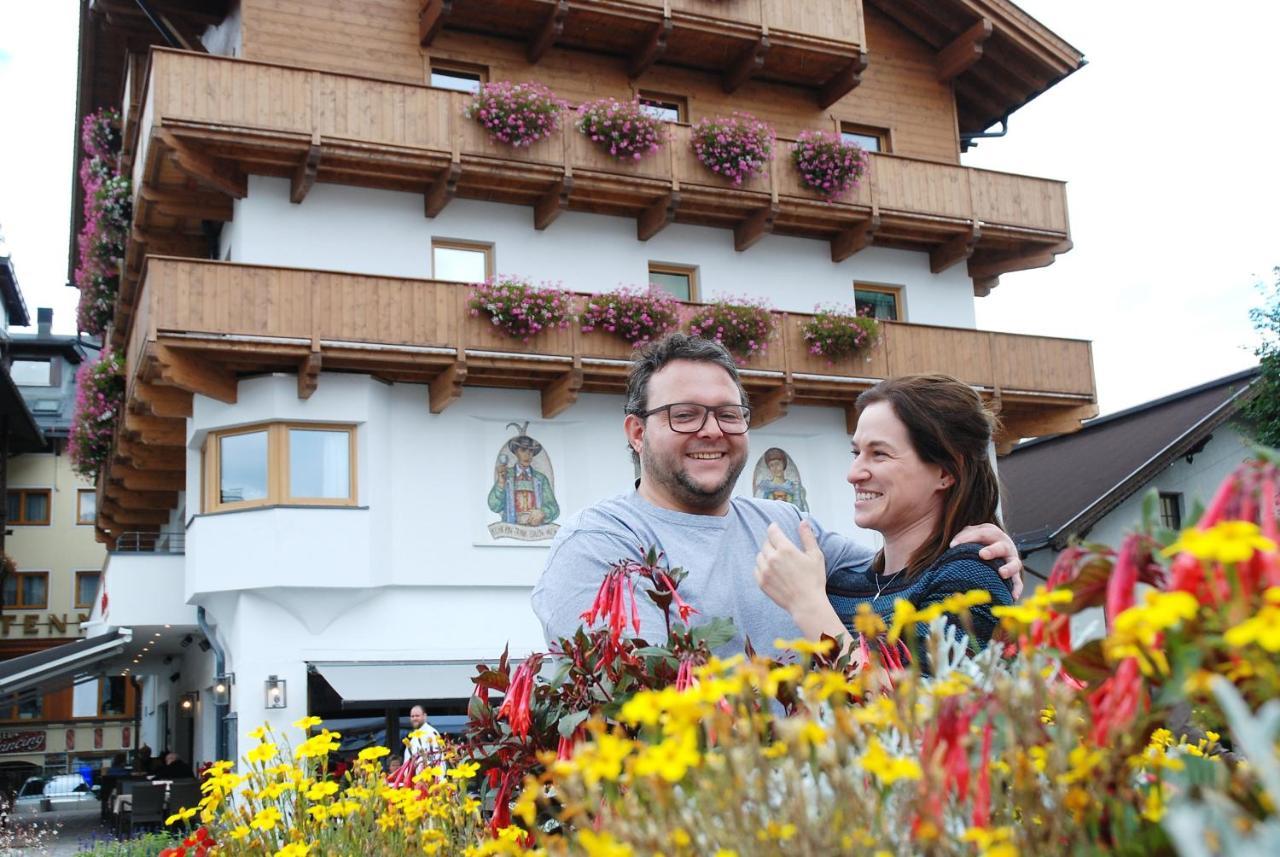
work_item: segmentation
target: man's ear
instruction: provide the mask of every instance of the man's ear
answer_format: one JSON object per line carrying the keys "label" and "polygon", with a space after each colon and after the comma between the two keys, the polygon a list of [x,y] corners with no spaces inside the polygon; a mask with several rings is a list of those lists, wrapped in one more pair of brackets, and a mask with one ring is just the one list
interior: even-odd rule
{"label": "man's ear", "polygon": [[625,417],[624,424],[624,431],[626,435],[628,444],[635,453],[639,454],[643,446],[643,442],[645,427],[645,423],[643,419],[633,414],[629,414]]}

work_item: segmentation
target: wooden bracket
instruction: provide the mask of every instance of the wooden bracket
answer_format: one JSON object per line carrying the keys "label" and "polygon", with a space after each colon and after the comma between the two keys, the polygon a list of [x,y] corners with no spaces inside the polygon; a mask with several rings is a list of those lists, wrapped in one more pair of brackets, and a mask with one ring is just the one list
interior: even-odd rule
{"label": "wooden bracket", "polygon": [[763,67],[770,45],[768,34],[761,33],[758,39],[744,50],[730,65],[723,73],[721,82],[723,91],[730,94],[734,92]]}
{"label": "wooden bracket", "polygon": [[446,368],[429,383],[430,412],[436,414],[442,413],[451,404],[461,396],[463,386],[467,376],[467,368],[465,359],[459,348],[459,356],[457,360]]}
{"label": "wooden bracket", "polygon": [[186,424],[184,419],[158,417],[138,414],[126,409],[121,418],[121,433],[133,441],[150,446],[186,446]]}
{"label": "wooden bracket", "polygon": [[735,226],[734,231],[735,250],[744,251],[756,243],[773,229],[774,221],[779,209],[776,201],[757,210]]}
{"label": "wooden bracket", "polygon": [[567,173],[536,201],[534,208],[534,225],[536,230],[543,230],[556,220],[563,211],[567,209],[573,186],[573,176]]}
{"label": "wooden bracket", "polygon": [[130,405],[136,412],[159,417],[184,418],[192,416],[192,396],[190,392],[173,387],[150,384],[140,380],[135,382],[131,395]]}
{"label": "wooden bracket", "polygon": [[318,380],[321,369],[322,361],[319,342],[316,338],[311,341],[311,351],[299,366],[297,383],[298,387],[298,397],[304,400],[309,399],[318,387]]}
{"label": "wooden bracket", "polygon": [[537,64],[548,50],[553,46],[563,33],[565,19],[569,10],[569,0],[557,0],[556,4],[541,27],[538,33],[530,43],[526,52],[527,59],[530,64]]}
{"label": "wooden bracket", "polygon": [[577,401],[578,395],[583,383],[583,372],[579,361],[575,361],[574,367],[555,379],[542,390],[541,397],[542,415],[544,419],[551,419],[561,413]]}
{"label": "wooden bracket", "polygon": [[948,82],[955,78],[978,62],[983,57],[984,43],[992,36],[993,26],[989,19],[982,18],[949,44],[940,50],[937,56],[937,78],[939,82]]}
{"label": "wooden bracket", "polygon": [[663,20],[656,24],[646,40],[629,59],[627,69],[629,77],[638,78],[665,54],[672,27],[672,21],[669,14],[664,14]]}
{"label": "wooden bracket", "polygon": [[185,470],[141,470],[120,466],[113,466],[110,472],[112,481],[121,484],[128,490],[141,491],[179,491],[185,489],[186,479]]}
{"label": "wooden bracket", "polygon": [[646,241],[651,238],[672,222],[679,207],[681,198],[679,191],[672,191],[657,199],[646,208],[637,220],[637,240]]}
{"label": "wooden bracket", "polygon": [[187,193],[176,193],[159,190],[145,184],[140,190],[138,197],[140,206],[145,207],[153,206],[165,214],[178,218],[227,222],[233,219],[233,206],[231,200],[225,194],[202,191]]}
{"label": "wooden bracket", "polygon": [[120,434],[115,440],[117,457],[137,470],[186,471],[186,449],[182,447],[160,447],[137,443]]}
{"label": "wooden bracket", "polygon": [[426,191],[424,208],[426,217],[435,218],[455,196],[461,170],[461,164],[454,160],[431,184]]}
{"label": "wooden bracket", "polygon": [[316,181],[321,158],[321,142],[319,132],[313,131],[311,142],[306,155],[303,160],[294,170],[291,177],[291,187],[290,198],[292,203],[299,204],[304,200]]}
{"label": "wooden bracket", "polygon": [[959,262],[967,260],[972,254],[981,236],[981,227],[976,223],[971,223],[968,230],[933,248],[930,252],[930,266],[932,273],[937,274],[946,270]]}
{"label": "wooden bracket", "polygon": [[188,145],[171,132],[162,129],[155,133],[169,151],[170,157],[178,168],[199,184],[237,199],[243,199],[247,194],[247,179],[245,173],[237,167],[198,151]]}
{"label": "wooden bracket", "polygon": [[103,499],[101,512],[116,524],[133,525],[163,526],[169,522],[170,514],[166,511],[131,510],[123,508],[115,501],[108,499]]}
{"label": "wooden bracket", "polygon": [[820,108],[824,109],[830,106],[857,87],[861,82],[861,74],[868,66],[867,53],[859,52],[858,56],[854,59],[839,72],[823,84],[818,91],[818,104]]}
{"label": "wooden bracket", "polygon": [[788,372],[782,385],[758,398],[751,410],[751,429],[761,428],[787,415],[789,404],[794,400],[795,390],[790,374]]}
{"label": "wooden bracket", "polygon": [[202,359],[159,343],[151,345],[149,350],[155,369],[154,381],[188,391],[193,394],[200,394],[233,405],[237,400],[237,380],[233,373]]}
{"label": "wooden bracket", "polygon": [[418,20],[420,45],[427,48],[434,39],[445,21],[453,11],[454,0],[425,0],[420,11]]}
{"label": "wooden bracket", "polygon": [[177,505],[177,491],[134,491],[120,487],[111,492],[111,496],[119,508],[132,512],[139,511],[160,511],[173,508]]}
{"label": "wooden bracket", "polygon": [[967,271],[974,282],[974,294],[978,297],[985,297],[998,285],[1000,274],[1043,267],[1053,263],[1057,256],[1070,250],[1073,245],[1069,238],[1056,244],[1039,248],[1030,252],[1014,252],[984,257],[980,259],[969,258]]}
{"label": "wooden bracket", "polygon": [[860,251],[872,245],[876,234],[880,227],[880,217],[877,210],[868,220],[853,225],[841,231],[836,237],[831,240],[831,258],[833,262],[841,262]]}

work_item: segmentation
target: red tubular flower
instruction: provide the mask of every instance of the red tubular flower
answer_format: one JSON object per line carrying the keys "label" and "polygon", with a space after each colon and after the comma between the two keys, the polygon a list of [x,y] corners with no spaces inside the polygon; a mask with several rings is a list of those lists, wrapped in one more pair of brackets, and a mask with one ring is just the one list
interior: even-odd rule
{"label": "red tubular flower", "polygon": [[512,789],[516,780],[517,770],[512,768],[505,771],[502,775],[496,796],[493,814],[490,821],[490,831],[495,834],[498,830],[511,826],[511,821],[509,801]]}
{"label": "red tubular flower", "polygon": [[697,609],[682,599],[678,593],[676,584],[665,571],[655,570],[654,579],[666,590],[671,594],[681,621],[687,624],[689,615],[700,612]]}
{"label": "red tubular flower", "polygon": [[[1260,522],[1261,534],[1280,546],[1280,493],[1277,489],[1276,468],[1269,468],[1263,477],[1261,485]],[[1266,587],[1280,587],[1280,551],[1274,551],[1262,557],[1263,569],[1262,577]]]}
{"label": "red tubular flower", "polygon": [[693,673],[693,663],[691,659],[686,658],[681,660],[679,667],[675,684],[676,690],[682,692],[693,686],[697,683]]}
{"label": "red tubular flower", "polygon": [[975,790],[973,809],[972,826],[984,828],[989,827],[991,819],[990,763],[993,727],[989,719],[984,726],[982,741],[980,763]]}
{"label": "red tubular flower", "polygon": [[514,734],[522,738],[527,737],[531,722],[531,700],[535,677],[540,667],[542,658],[542,654],[533,654],[520,664],[512,678],[506,695],[498,712],[498,717],[507,719]]}
{"label": "red tubular flower", "polygon": [[619,563],[607,572],[589,609],[583,612],[580,618],[588,627],[602,618],[610,631],[610,648],[617,648],[626,625],[629,621],[635,633],[639,634],[640,624],[631,564]]}
{"label": "red tubular flower", "polygon": [[1136,658],[1130,657],[1123,660],[1113,674],[1109,677],[1089,696],[1088,701],[1094,724],[1090,737],[1094,745],[1100,747],[1105,746],[1113,733],[1123,730],[1132,722],[1143,700],[1144,691],[1141,672]]}
{"label": "red tubular flower", "polygon": [[1105,603],[1105,616],[1107,633],[1112,634],[1115,617],[1135,604],[1135,589],[1138,577],[1138,557],[1140,536],[1130,535],[1124,539],[1119,550],[1115,565],[1108,581]]}
{"label": "red tubular flower", "polygon": [[1222,520],[1225,516],[1226,510],[1230,501],[1233,497],[1238,484],[1238,477],[1234,473],[1224,480],[1208,507],[1197,523],[1197,528],[1201,530],[1207,530]]}

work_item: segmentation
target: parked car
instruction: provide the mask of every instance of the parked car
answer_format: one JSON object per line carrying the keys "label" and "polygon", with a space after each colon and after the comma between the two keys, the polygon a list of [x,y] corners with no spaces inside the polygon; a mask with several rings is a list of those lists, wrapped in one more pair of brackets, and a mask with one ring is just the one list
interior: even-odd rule
{"label": "parked car", "polygon": [[16,816],[27,816],[55,810],[99,808],[98,788],[89,786],[80,774],[64,774],[50,777],[31,777],[24,782],[15,798],[12,814]]}

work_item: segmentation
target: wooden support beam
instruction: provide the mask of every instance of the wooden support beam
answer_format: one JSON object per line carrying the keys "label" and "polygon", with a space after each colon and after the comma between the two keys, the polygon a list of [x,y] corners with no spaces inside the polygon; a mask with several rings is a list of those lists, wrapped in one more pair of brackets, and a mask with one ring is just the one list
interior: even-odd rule
{"label": "wooden support beam", "polygon": [[643,241],[647,241],[668,225],[674,221],[676,213],[679,207],[681,197],[679,191],[672,191],[657,199],[645,209],[637,220],[637,239]]}
{"label": "wooden support beam", "polygon": [[461,171],[461,164],[454,161],[439,175],[432,182],[425,193],[425,217],[435,218],[456,195],[456,191]]}
{"label": "wooden support beam", "polygon": [[937,56],[937,78],[939,82],[948,82],[961,74],[980,60],[983,56],[984,44],[994,32],[992,22],[986,18],[982,18],[949,44],[940,50]]}
{"label": "wooden support beam", "polygon": [[832,261],[838,263],[872,245],[876,234],[880,227],[880,215],[876,212],[867,220],[853,225],[841,231],[830,243]]}
{"label": "wooden support beam", "polygon": [[155,373],[154,382],[179,388],[194,394],[201,394],[229,404],[237,402],[237,380],[233,373],[207,360],[165,345],[154,343],[148,349]]}
{"label": "wooden support beam", "polygon": [[180,218],[227,222],[233,219],[233,207],[231,199],[224,194],[202,191],[177,193],[159,190],[144,184],[139,193],[140,203],[144,206],[154,206],[166,215]]}
{"label": "wooden support beam", "polygon": [[1000,274],[1043,267],[1053,263],[1057,256],[1070,250],[1074,244],[1068,238],[1059,243],[1026,251],[1017,251],[984,257],[980,259],[970,258],[968,262],[968,272],[974,283],[974,294],[978,297],[985,297],[998,285]]}
{"label": "wooden support beam", "polygon": [[185,446],[187,438],[185,420],[142,415],[126,409],[121,418],[121,431],[132,440],[144,444],[154,446]]}
{"label": "wooden support beam", "polygon": [[789,406],[795,395],[794,385],[789,374],[782,385],[756,398],[751,410],[751,429],[757,429],[763,427],[785,416]]}
{"label": "wooden support beam", "polygon": [[430,45],[442,26],[453,10],[454,0],[425,0],[420,11],[418,20],[420,45],[425,48]]}
{"label": "wooden support beam", "polygon": [[461,396],[462,388],[467,376],[467,367],[465,359],[460,353],[459,359],[445,369],[429,382],[430,412],[436,414],[442,413],[451,404]]}
{"label": "wooden support beam", "polygon": [[1079,405],[1056,408],[1046,406],[1039,408],[1034,412],[1022,413],[1012,412],[1007,404],[1000,418],[1002,431],[996,439],[998,448],[1002,445],[1010,446],[1021,438],[1028,438],[1056,434],[1073,433],[1081,428],[1081,423],[1098,415],[1099,409],[1097,403],[1083,403]]}
{"label": "wooden support beam", "polygon": [[554,380],[544,388],[541,393],[542,415],[544,419],[554,418],[576,402],[583,383],[583,371],[580,365],[575,366]]}
{"label": "wooden support beam", "polygon": [[971,256],[981,235],[981,228],[974,222],[968,230],[933,248],[930,252],[930,267],[933,274],[941,273],[954,265],[966,260]]}
{"label": "wooden support beam", "polygon": [[553,46],[563,33],[565,19],[569,10],[569,0],[557,0],[555,5],[530,43],[526,52],[527,61],[531,64],[537,64],[549,49]]}
{"label": "wooden support beam", "polygon": [[629,59],[627,68],[628,74],[632,79],[640,76],[665,54],[672,27],[672,21],[669,15],[664,15],[663,19],[656,24],[645,41],[632,55]]}
{"label": "wooden support beam", "polygon": [[117,465],[109,471],[110,480],[119,484],[128,490],[139,491],[179,491],[186,489],[186,470],[139,470]]}
{"label": "wooden support beam", "polygon": [[856,408],[856,402],[852,400],[844,405],[846,429],[846,433],[850,435],[854,434],[856,430],[858,416]]}
{"label": "wooden support beam", "polygon": [[291,177],[291,190],[290,195],[291,203],[299,204],[303,202],[316,180],[321,158],[320,136],[318,131],[313,131],[311,142],[306,155],[301,162],[295,169]]}
{"label": "wooden support beam", "polygon": [[181,447],[155,447],[137,443],[120,434],[115,440],[116,457],[136,470],[186,471],[186,449]]}
{"label": "wooden support beam", "polygon": [[757,210],[735,226],[734,231],[735,250],[744,251],[756,243],[773,229],[774,221],[779,210],[778,202],[773,202]]}
{"label": "wooden support beam", "polygon": [[170,516],[168,511],[127,510],[117,503],[109,499],[103,499],[101,512],[115,524],[120,525],[164,526],[168,523]]}
{"label": "wooden support beam", "polygon": [[244,172],[234,165],[200,152],[190,146],[171,132],[162,129],[156,132],[160,140],[168,150],[171,158],[176,166],[199,184],[237,199],[243,199],[247,194],[247,178]]}
{"label": "wooden support beam", "polygon": [[762,33],[757,40],[740,53],[723,72],[721,83],[724,92],[730,94],[734,92],[763,67],[770,45],[768,34]]}
{"label": "wooden support beam", "polygon": [[174,417],[185,418],[193,415],[192,393],[173,387],[150,384],[140,380],[135,383],[132,391],[131,407],[136,407],[137,412],[159,417]]}
{"label": "wooden support beam", "polygon": [[563,211],[567,209],[573,186],[573,175],[566,175],[538,199],[534,207],[534,225],[536,230],[543,230],[556,220]]}
{"label": "wooden support beam", "polygon": [[313,339],[310,353],[303,361],[299,367],[298,374],[298,397],[304,400],[309,399],[318,387],[318,380],[322,364],[321,354],[318,340]]}
{"label": "wooden support beam", "polygon": [[109,495],[120,508],[131,511],[166,511],[171,510],[177,506],[178,498],[177,492],[151,491],[134,491],[117,488]]}
{"label": "wooden support beam", "polygon": [[861,75],[868,65],[866,52],[860,52],[858,56],[819,88],[817,98],[819,107],[824,109],[830,106],[857,87],[861,82]]}

